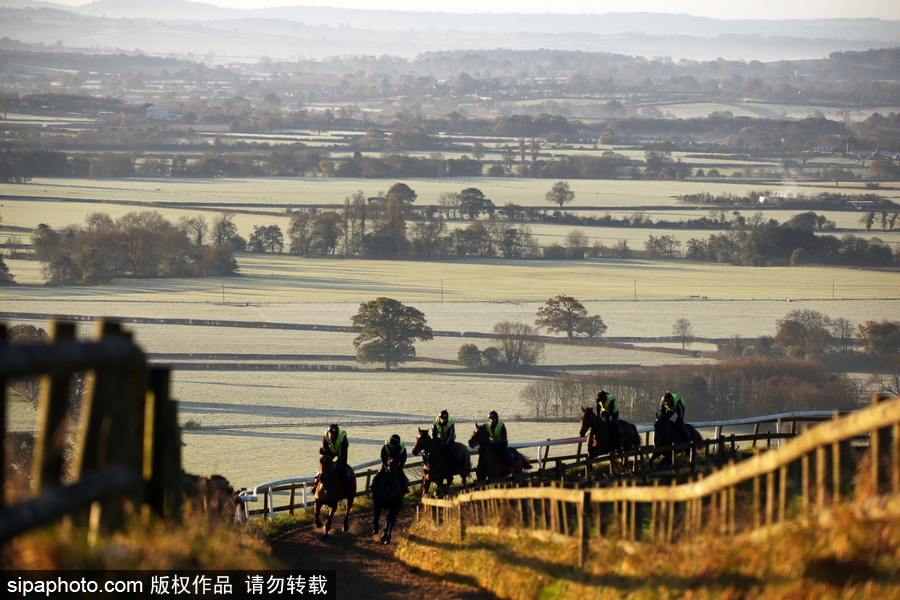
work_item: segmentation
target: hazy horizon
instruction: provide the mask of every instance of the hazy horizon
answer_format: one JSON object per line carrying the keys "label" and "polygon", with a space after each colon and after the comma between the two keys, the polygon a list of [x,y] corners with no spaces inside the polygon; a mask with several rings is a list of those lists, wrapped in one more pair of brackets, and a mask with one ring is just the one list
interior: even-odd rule
{"label": "hazy horizon", "polygon": [[[522,2],[514,0],[494,0],[487,2],[476,0],[459,0],[453,3],[423,3],[412,0],[382,0],[375,9],[368,0],[189,0],[193,2],[237,9],[254,9],[303,6],[375,10],[395,10],[428,13],[482,13],[565,14],[648,13],[677,14],[731,20],[756,19],[770,20],[793,19],[874,18],[900,21],[900,3],[881,0],[858,0],[852,3],[841,0],[804,0],[788,3],[778,0],[758,0],[752,3],[723,3],[716,0],[634,0],[628,3],[628,11],[619,3],[585,0],[562,0],[549,5],[543,2]],[[72,6],[84,6],[97,0],[51,0],[56,4]]]}

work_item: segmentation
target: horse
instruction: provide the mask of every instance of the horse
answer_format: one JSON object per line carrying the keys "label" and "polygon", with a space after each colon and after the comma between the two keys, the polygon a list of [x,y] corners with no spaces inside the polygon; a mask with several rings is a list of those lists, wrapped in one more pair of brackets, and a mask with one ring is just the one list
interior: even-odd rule
{"label": "horse", "polygon": [[387,510],[381,542],[387,545],[390,541],[393,528],[398,514],[403,502],[404,492],[404,484],[402,480],[402,469],[396,467],[393,456],[387,460],[386,469],[375,476],[371,487],[372,497],[374,506],[373,535],[378,534],[380,518],[382,510]]}
{"label": "horse", "polygon": [[330,507],[324,526],[323,538],[327,540],[333,517],[341,500],[346,500],[346,510],[342,526],[342,531],[347,531],[349,527],[348,521],[350,512],[356,492],[356,478],[349,466],[346,468],[348,481],[345,481],[345,474],[340,473],[331,456],[321,455],[320,460],[320,467],[321,473],[315,491],[315,503],[314,510],[316,527],[323,527],[320,518],[320,510],[323,505]]}
{"label": "horse", "polygon": [[[469,447],[473,448],[477,446],[479,450],[479,459],[476,469],[476,478],[480,481],[501,477],[507,474],[503,464],[508,461],[501,457],[499,451],[490,443],[490,439],[486,424],[476,424],[475,429],[468,443]],[[513,456],[511,467],[513,475],[521,474],[523,470],[532,468],[530,462],[520,453],[514,449],[510,449]]]}
{"label": "horse", "polygon": [[[588,436],[588,456],[592,458],[615,451],[626,452],[630,450],[636,450],[640,448],[640,438],[635,425],[620,419],[618,422],[622,430],[619,436],[619,442],[617,446],[613,447],[612,425],[610,421],[595,414],[592,407],[583,407],[581,419],[580,436],[584,437],[586,433],[590,432]],[[627,465],[627,457],[622,456],[622,467]]]}
{"label": "horse", "polygon": [[462,443],[454,442],[450,449],[460,458],[454,468],[449,464],[448,459],[443,450],[430,436],[428,430],[419,428],[415,444],[412,452],[415,457],[423,453],[424,470],[422,488],[422,496],[426,495],[432,482],[438,487],[451,485],[454,475],[460,475],[464,487],[471,472],[471,458],[468,450]]}
{"label": "horse", "polygon": [[654,425],[654,446],[656,450],[650,458],[648,465],[652,467],[654,460],[658,457],[663,457],[658,466],[672,464],[672,455],[670,451],[659,449],[665,447],[670,447],[674,444],[693,443],[685,451],[691,472],[694,472],[696,450],[704,441],[699,432],[690,424],[684,422],[684,428],[687,435],[687,439],[679,439],[678,431],[675,423],[657,413]]}

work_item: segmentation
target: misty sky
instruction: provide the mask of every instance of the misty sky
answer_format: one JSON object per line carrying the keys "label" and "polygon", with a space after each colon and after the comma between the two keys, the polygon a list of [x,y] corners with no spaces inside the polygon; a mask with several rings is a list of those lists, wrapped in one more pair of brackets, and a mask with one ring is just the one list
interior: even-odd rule
{"label": "misty sky", "polygon": [[[515,12],[542,13],[546,12],[569,13],[643,12],[676,13],[725,19],[848,18],[876,17],[881,19],[900,20],[900,0],[753,0],[745,2],[731,2],[720,0],[630,0],[626,3],[603,0],[556,0],[551,2],[528,0],[454,0],[450,2],[423,2],[419,0],[380,0],[375,4],[370,0],[204,0],[209,4],[234,8],[257,8],[273,6],[329,6],[347,8],[372,8],[436,12],[487,12],[498,13]],[[50,0],[59,4],[76,5],[88,4],[90,0]]]}

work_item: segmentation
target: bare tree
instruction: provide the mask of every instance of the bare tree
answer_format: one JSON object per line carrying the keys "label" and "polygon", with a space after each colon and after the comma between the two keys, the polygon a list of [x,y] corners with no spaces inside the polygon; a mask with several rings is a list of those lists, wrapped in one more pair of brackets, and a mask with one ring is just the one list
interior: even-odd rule
{"label": "bare tree", "polygon": [[209,231],[209,227],[203,216],[200,215],[192,217],[182,216],[179,220],[177,229],[183,233],[193,242],[195,246],[202,246],[204,238]]}
{"label": "bare tree", "polygon": [[573,229],[565,236],[565,244],[572,254],[583,252],[588,247],[589,239],[582,229]]}
{"label": "bare tree", "polygon": [[547,379],[541,379],[530,383],[520,392],[520,396],[536,420],[548,417],[549,409],[556,395],[555,385],[554,381]]}
{"label": "bare tree", "polygon": [[508,368],[525,367],[535,365],[543,354],[544,344],[536,335],[535,329],[525,323],[517,322],[503,321],[495,324],[491,338],[496,342],[499,353],[498,358],[501,364]]}
{"label": "bare tree", "polygon": [[845,318],[840,317],[831,320],[831,333],[834,340],[843,352],[853,347],[855,335],[857,330],[856,324]]}
{"label": "bare tree", "polygon": [[682,345],[682,349],[685,349],[685,346],[692,343],[693,333],[693,328],[691,322],[684,318],[679,318],[675,323],[673,327],[673,335],[678,338]]}

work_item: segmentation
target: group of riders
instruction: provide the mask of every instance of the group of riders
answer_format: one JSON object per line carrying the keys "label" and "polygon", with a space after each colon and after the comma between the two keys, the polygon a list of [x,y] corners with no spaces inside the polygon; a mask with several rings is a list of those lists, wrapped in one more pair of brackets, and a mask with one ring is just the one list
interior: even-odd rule
{"label": "group of riders", "polygon": [[[334,460],[337,467],[337,472],[348,478],[352,476],[347,464],[348,438],[345,430],[333,422],[323,436],[320,454]],[[446,409],[440,412],[431,429],[431,436],[445,455],[450,465],[457,465],[462,458],[455,455],[455,445],[456,437],[455,424]],[[508,448],[508,436],[506,427],[495,410],[490,410],[486,427],[490,443],[504,462],[506,471],[511,473],[513,459]],[[409,491],[407,479],[403,469],[407,459],[407,450],[399,435],[394,433],[385,443],[381,449],[382,474],[388,470],[388,464],[391,459],[394,467],[399,469],[402,478],[405,494]],[[596,396],[597,414],[603,419],[608,420],[612,427],[614,447],[620,445],[621,433],[619,429],[619,406],[615,395],[601,389]],[[667,391],[661,399],[659,418],[670,422],[674,415],[676,432],[680,436],[685,436],[684,422],[685,402],[681,396]],[[320,471],[316,480],[322,475]]]}
{"label": "group of riders", "polygon": [[[685,401],[680,395],[666,391],[661,400],[659,412],[659,419],[671,422],[672,416],[676,416],[674,422],[676,434],[679,440],[686,439],[687,435],[684,425]],[[615,396],[604,390],[600,390],[596,397],[597,413],[601,419],[608,420],[611,425],[613,445],[615,447],[620,446],[621,434],[619,423],[619,406]]]}

